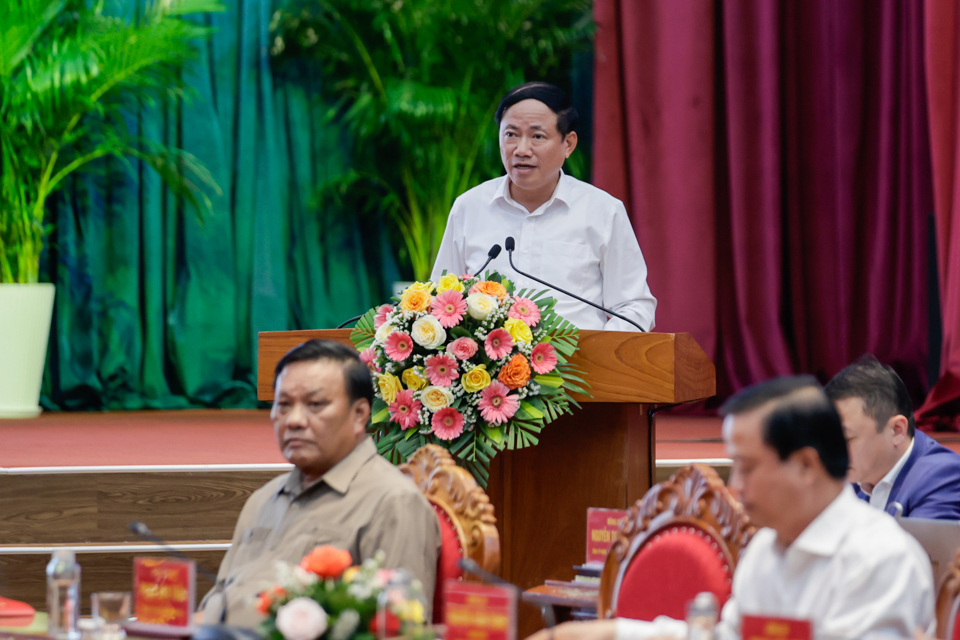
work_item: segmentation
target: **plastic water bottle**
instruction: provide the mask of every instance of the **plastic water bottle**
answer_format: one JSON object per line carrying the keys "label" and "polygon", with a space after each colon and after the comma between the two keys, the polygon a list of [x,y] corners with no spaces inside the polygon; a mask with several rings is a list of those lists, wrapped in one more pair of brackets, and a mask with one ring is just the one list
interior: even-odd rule
{"label": "plastic water bottle", "polygon": [[713,640],[715,636],[715,629],[718,618],[718,601],[712,592],[701,592],[687,606],[688,640]]}
{"label": "plastic water bottle", "polygon": [[56,549],[46,569],[47,585],[48,636],[60,640],[78,640],[81,635],[78,628],[81,568],[72,549]]}

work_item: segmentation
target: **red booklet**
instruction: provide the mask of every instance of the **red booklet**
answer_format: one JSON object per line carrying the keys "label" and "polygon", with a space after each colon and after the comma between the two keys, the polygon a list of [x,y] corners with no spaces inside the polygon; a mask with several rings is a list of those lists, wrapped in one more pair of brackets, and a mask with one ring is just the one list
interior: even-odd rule
{"label": "red booklet", "polygon": [[139,623],[179,626],[187,626],[191,624],[194,609],[195,595],[195,563],[191,561],[137,557],[134,560],[134,612]]}
{"label": "red booklet", "polygon": [[517,595],[515,590],[510,587],[461,582],[449,579],[444,586],[445,592],[445,623],[447,628],[445,640],[516,640],[516,621]]}
{"label": "red booklet", "polygon": [[627,512],[623,510],[600,508],[587,508],[587,528],[586,563],[604,563],[607,554],[616,536],[620,520],[626,516]]}
{"label": "red booklet", "polygon": [[809,620],[752,616],[743,616],[741,622],[741,636],[743,640],[812,640],[812,626]]}
{"label": "red booklet", "polygon": [[0,597],[0,626],[13,627],[29,626],[33,622],[36,611],[33,607],[26,603],[2,597]]}

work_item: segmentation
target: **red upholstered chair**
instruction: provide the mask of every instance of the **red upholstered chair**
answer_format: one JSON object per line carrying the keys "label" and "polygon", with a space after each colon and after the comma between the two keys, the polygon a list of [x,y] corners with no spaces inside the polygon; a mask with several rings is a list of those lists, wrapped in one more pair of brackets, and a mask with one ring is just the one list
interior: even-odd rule
{"label": "red upholstered chair", "polygon": [[622,617],[650,621],[660,614],[684,620],[686,604],[702,591],[712,591],[722,605],[729,597],[734,569],[741,552],[755,531],[738,501],[734,499],[716,472],[707,465],[693,464],[680,470],[668,480],[652,487],[630,510],[607,557],[601,578],[598,605],[598,618]]}
{"label": "red upholstered chair", "polygon": [[421,448],[399,469],[414,480],[437,512],[441,530],[442,544],[438,565],[433,609],[435,622],[442,622],[444,613],[443,586],[447,579],[472,579],[463,575],[458,565],[460,558],[471,558],[482,568],[492,573],[498,573],[500,562],[500,542],[492,507],[488,497],[469,472],[456,465],[448,451],[440,446],[431,444]]}

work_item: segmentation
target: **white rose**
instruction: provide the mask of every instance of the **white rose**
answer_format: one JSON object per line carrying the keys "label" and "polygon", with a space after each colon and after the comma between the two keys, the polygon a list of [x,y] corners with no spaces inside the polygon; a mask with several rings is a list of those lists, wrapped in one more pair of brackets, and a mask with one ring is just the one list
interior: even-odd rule
{"label": "white rose", "polygon": [[319,604],[311,598],[300,597],[292,600],[278,609],[276,617],[276,626],[286,640],[315,640],[327,630],[327,614]]}
{"label": "white rose", "polygon": [[489,295],[481,293],[475,293],[469,295],[466,299],[468,314],[475,319],[482,321],[486,319],[497,307],[498,302],[495,298]]}
{"label": "white rose", "polygon": [[396,329],[391,322],[385,322],[376,330],[375,335],[375,340],[381,343],[383,343],[388,336]]}
{"label": "white rose", "polygon": [[435,412],[451,405],[455,399],[449,388],[437,386],[428,386],[422,390],[421,400],[422,404],[431,412]]}
{"label": "white rose", "polygon": [[418,344],[427,349],[436,349],[445,343],[447,337],[445,329],[441,326],[438,319],[432,315],[425,315],[414,322],[411,329],[411,338]]}

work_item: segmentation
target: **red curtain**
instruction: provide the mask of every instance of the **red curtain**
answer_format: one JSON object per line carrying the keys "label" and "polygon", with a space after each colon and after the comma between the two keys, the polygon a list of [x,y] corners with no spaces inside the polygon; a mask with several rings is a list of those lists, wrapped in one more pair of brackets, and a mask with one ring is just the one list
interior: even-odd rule
{"label": "red curtain", "polygon": [[868,350],[897,368],[918,400],[927,388],[926,224],[933,207],[924,69],[923,5],[909,0],[807,0],[790,4],[759,0],[595,0],[596,38],[594,183],[626,201],[648,263],[650,286],[659,300],[657,331],[690,331],[716,363],[720,396],[767,377],[803,371],[827,378]]}
{"label": "red curtain", "polygon": [[943,335],[940,378],[917,415],[919,421],[934,428],[960,430],[960,309],[960,181],[958,156],[960,152],[960,80],[957,75],[960,71],[960,10],[954,0],[928,0],[926,4],[926,63],[937,234],[937,252]]}

